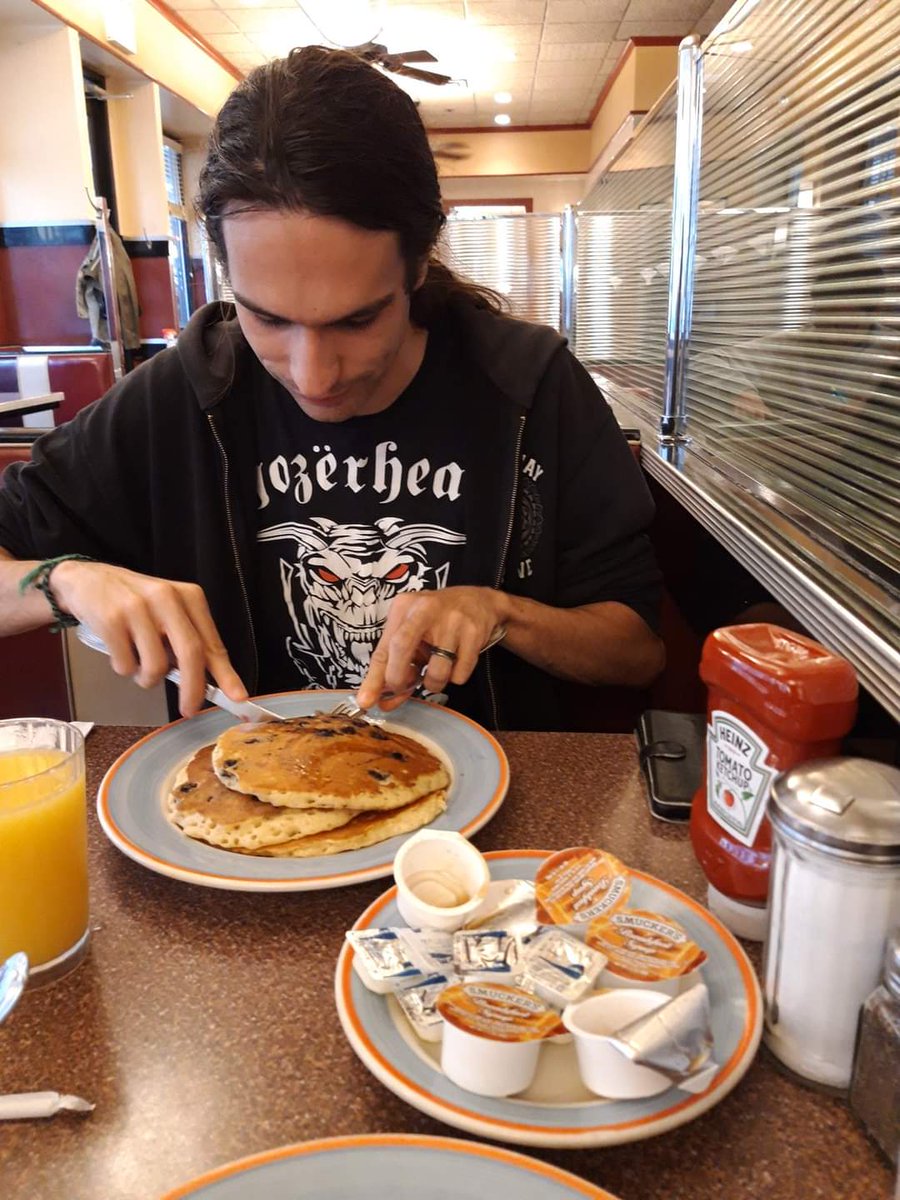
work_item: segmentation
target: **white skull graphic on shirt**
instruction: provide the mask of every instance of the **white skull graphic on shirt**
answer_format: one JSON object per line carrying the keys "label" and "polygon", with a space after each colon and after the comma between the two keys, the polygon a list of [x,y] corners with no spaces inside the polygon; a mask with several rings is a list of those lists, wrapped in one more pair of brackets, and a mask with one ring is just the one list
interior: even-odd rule
{"label": "white skull graphic on shirt", "polygon": [[373,525],[343,524],[318,516],[304,523],[286,522],[260,530],[258,541],[294,540],[298,552],[294,561],[280,559],[280,579],[282,592],[296,637],[287,639],[287,650],[296,667],[310,680],[312,686],[331,688],[359,686],[366,672],[371,654],[378,641],[391,599],[399,593],[446,587],[450,564],[431,567],[425,547],[431,543],[455,545],[465,542],[465,536],[437,525],[405,522],[395,517],[380,518]]}

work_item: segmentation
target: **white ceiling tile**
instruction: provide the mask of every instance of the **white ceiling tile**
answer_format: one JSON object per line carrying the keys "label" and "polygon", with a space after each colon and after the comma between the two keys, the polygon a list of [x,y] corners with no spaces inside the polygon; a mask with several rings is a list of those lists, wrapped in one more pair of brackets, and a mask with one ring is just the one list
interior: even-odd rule
{"label": "white ceiling tile", "polygon": [[255,67],[263,64],[266,60],[265,56],[260,53],[249,54],[239,53],[231,53],[229,56],[229,61],[241,69],[246,71]]}
{"label": "white ceiling tile", "polygon": [[679,37],[687,36],[692,31],[692,25],[690,21],[663,21],[651,19],[636,21],[623,21],[617,32],[618,39],[626,39],[637,37],[666,37],[670,36]]}
{"label": "white ceiling tile", "polygon": [[605,58],[605,61],[612,66],[615,66],[628,44],[627,40],[614,40],[609,43]]}
{"label": "white ceiling tile", "polygon": [[212,34],[236,33],[240,31],[226,13],[217,9],[213,10],[197,10],[191,13],[189,23],[192,27],[204,36]]}
{"label": "white ceiling tile", "polygon": [[668,22],[687,22],[688,25],[706,10],[710,0],[631,0],[622,19],[626,21],[639,21],[650,20]]}
{"label": "white ceiling tile", "polygon": [[545,10],[545,0],[468,0],[468,13],[470,22],[477,24],[494,25],[534,24],[543,22]]}
{"label": "white ceiling tile", "polygon": [[556,43],[577,42],[603,43],[608,44],[616,35],[620,22],[606,22],[602,23],[558,24],[545,26],[542,41],[543,45]]}
{"label": "white ceiling tile", "polygon": [[171,7],[177,11],[182,12],[205,9],[212,9],[216,7],[213,0],[172,0]]}
{"label": "white ceiling tile", "polygon": [[620,21],[626,12],[629,0],[548,0],[547,19],[548,24],[599,21]]}
{"label": "white ceiling tile", "polygon": [[595,61],[599,65],[603,60],[606,47],[605,41],[598,43],[560,43],[542,44],[539,56],[539,62],[546,61],[566,61],[589,60]]}
{"label": "white ceiling tile", "polygon": [[537,21],[532,23],[510,24],[496,24],[489,27],[491,36],[496,42],[513,47],[518,47],[524,45],[535,45],[540,42],[543,25]]}
{"label": "white ceiling tile", "polygon": [[711,32],[732,6],[732,0],[714,0],[694,23],[694,31],[704,34]]}
{"label": "white ceiling tile", "polygon": [[238,33],[209,34],[206,38],[213,47],[221,53],[227,55],[232,52],[252,53],[256,47],[242,34]]}
{"label": "white ceiling tile", "polygon": [[541,80],[564,78],[588,82],[593,80],[598,72],[598,60],[588,60],[563,61],[555,60],[539,60],[534,79]]}
{"label": "white ceiling tile", "polygon": [[227,12],[235,20],[234,13],[239,12],[250,14],[264,12],[275,9],[289,9],[297,12],[297,5],[296,0],[264,0],[264,8],[255,0],[251,3],[247,0],[217,0],[217,8]]}

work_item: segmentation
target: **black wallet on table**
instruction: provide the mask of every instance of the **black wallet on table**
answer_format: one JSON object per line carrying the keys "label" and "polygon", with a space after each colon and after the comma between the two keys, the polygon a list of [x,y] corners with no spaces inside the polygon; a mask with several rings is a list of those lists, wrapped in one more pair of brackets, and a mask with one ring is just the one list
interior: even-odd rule
{"label": "black wallet on table", "polygon": [[641,715],[636,732],[640,761],[647,785],[651,813],[663,820],[676,821],[689,819],[694,794],[701,784],[706,741],[706,715],[659,710],[647,710]]}

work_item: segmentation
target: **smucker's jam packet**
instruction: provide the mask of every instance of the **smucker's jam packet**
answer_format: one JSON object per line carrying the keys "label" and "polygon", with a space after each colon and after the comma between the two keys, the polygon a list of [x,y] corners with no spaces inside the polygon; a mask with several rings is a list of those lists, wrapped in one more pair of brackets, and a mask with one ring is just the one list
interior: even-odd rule
{"label": "smucker's jam packet", "polygon": [[550,856],[539,867],[535,880],[537,917],[540,924],[553,925],[584,926],[595,919],[625,906],[630,896],[630,878],[628,870],[615,856],[596,848],[584,847],[570,847]]}
{"label": "smucker's jam packet", "polygon": [[600,917],[591,922],[586,931],[586,943],[608,957],[607,972],[628,980],[652,981],[676,978],[690,973],[706,960],[706,953],[690,939],[683,928],[675,919],[645,910],[624,908]]}
{"label": "smucker's jam packet", "polygon": [[506,1042],[518,1042],[540,1040],[558,1033],[562,1027],[558,1015],[536,996],[518,987],[494,983],[463,982],[444,989],[437,1000],[437,1008],[444,1019],[467,1032],[489,1039]]}

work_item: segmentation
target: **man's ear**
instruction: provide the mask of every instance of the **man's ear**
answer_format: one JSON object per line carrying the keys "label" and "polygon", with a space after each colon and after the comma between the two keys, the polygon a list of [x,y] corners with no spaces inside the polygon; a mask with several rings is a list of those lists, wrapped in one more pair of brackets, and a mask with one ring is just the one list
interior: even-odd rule
{"label": "man's ear", "polygon": [[422,259],[419,265],[415,281],[412,290],[413,292],[418,290],[424,283],[427,275],[429,262],[428,257]]}

